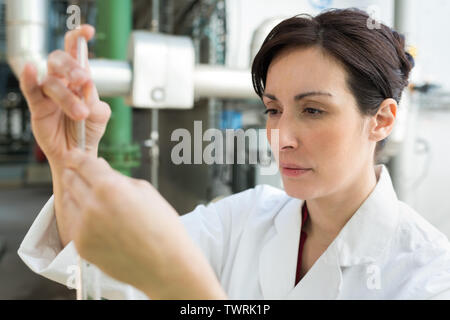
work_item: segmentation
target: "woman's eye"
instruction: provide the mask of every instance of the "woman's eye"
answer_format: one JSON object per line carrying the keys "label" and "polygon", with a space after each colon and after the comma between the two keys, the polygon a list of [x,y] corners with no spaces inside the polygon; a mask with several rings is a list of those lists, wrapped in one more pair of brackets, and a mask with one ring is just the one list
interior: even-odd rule
{"label": "woman's eye", "polygon": [[276,109],[267,109],[264,113],[265,115],[269,114],[270,115],[274,115],[278,114],[278,110]]}
{"label": "woman's eye", "polygon": [[309,114],[315,116],[320,115],[324,112],[323,111],[313,108],[305,108],[304,111],[305,112]]}

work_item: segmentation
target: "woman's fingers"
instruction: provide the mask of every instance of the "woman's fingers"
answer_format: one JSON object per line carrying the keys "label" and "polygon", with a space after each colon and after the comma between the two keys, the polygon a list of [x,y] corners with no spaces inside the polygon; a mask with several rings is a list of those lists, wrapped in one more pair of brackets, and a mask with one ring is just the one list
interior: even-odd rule
{"label": "woman's fingers", "polygon": [[35,67],[30,63],[25,65],[25,66],[20,77],[20,86],[23,93],[27,101],[28,106],[33,120],[39,120],[48,116],[49,115],[54,113],[58,106],[49,99],[43,92],[41,87],[38,82],[37,77],[37,71]]}
{"label": "woman's fingers", "polygon": [[79,36],[82,36],[88,41],[94,37],[95,33],[95,28],[90,25],[85,24],[80,26],[80,28],[71,31],[66,33],[65,38],[65,51],[69,53],[72,57],[76,59],[77,55],[77,40]]}
{"label": "woman's fingers", "polygon": [[[89,65],[87,45],[85,52],[81,53],[85,56],[86,65],[86,69],[82,69],[77,60],[77,54],[78,38],[81,36],[85,38],[87,42],[94,37],[95,33],[95,28],[90,25],[84,24],[78,29],[66,33],[65,38],[65,49],[66,55],[70,57],[72,62],[68,68],[72,70],[68,79],[74,80],[74,85],[83,83],[87,74],[89,80],[91,76]],[[93,100],[100,101],[99,95],[95,86],[93,86],[92,90],[90,90],[91,95]],[[74,60],[78,68],[72,68],[73,64]],[[80,69],[86,72],[81,74]],[[72,85],[68,86],[72,88]]]}
{"label": "woman's fingers", "polygon": [[32,113],[38,104],[39,106],[45,99],[45,98],[38,83],[37,76],[37,70],[32,64],[28,63],[25,66],[20,76],[20,87],[24,95],[28,102],[28,103]]}
{"label": "woman's fingers", "polygon": [[83,96],[85,100],[84,100],[87,105],[93,106],[100,102],[100,100],[97,89],[93,81],[94,80],[89,80],[83,85],[82,92]]}
{"label": "woman's fingers", "polygon": [[65,113],[74,120],[81,120],[86,118],[89,114],[89,110],[87,106],[83,103],[81,99],[74,94],[71,90],[66,87],[62,80],[57,78],[53,76],[47,76],[43,81],[41,86],[44,93],[58,105],[62,108]]}
{"label": "woman's fingers", "polygon": [[56,50],[49,55],[47,64],[48,66],[48,74],[54,76],[67,79],[71,86],[77,87],[82,85],[90,79],[90,74],[84,69],[80,66],[76,59],[75,59],[66,52],[60,50]]}

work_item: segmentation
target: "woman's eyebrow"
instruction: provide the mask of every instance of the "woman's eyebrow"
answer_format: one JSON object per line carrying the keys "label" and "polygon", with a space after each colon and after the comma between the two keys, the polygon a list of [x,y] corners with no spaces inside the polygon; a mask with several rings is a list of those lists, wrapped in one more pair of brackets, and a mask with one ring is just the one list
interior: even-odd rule
{"label": "woman's eyebrow", "polygon": [[[332,97],[333,95],[327,92],[313,91],[314,92],[310,92],[299,94],[294,97],[294,101],[298,101],[303,99],[307,97],[314,96],[327,96]],[[268,93],[264,93],[263,96],[275,101],[279,101],[278,100],[275,95]]]}

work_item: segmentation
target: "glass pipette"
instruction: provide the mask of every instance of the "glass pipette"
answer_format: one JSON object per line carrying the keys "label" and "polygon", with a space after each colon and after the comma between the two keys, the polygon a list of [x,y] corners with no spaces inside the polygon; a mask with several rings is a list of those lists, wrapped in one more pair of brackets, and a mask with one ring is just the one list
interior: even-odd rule
{"label": "glass pipette", "polygon": [[[100,283],[99,284],[100,277],[100,271],[93,265],[78,256],[79,273],[77,279],[77,300],[101,300]],[[80,35],[77,39],[77,60],[81,68],[86,70],[87,64],[87,51],[88,53],[86,39]],[[85,126],[85,119],[76,122],[78,148],[84,151],[86,150],[85,141],[86,137]],[[79,98],[83,99],[83,94],[81,93]]]}

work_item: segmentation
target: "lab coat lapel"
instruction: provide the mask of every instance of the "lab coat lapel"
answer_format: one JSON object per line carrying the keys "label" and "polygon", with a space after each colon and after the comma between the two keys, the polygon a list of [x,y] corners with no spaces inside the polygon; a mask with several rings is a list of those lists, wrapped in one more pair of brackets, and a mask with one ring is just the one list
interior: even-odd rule
{"label": "lab coat lapel", "polygon": [[274,221],[275,227],[274,235],[267,241],[261,252],[259,264],[259,272],[260,282],[264,299],[335,299],[338,295],[342,277],[336,247],[330,246],[320,258],[316,262],[297,286],[294,287],[297,263],[301,224],[301,208],[303,204],[303,200],[295,199],[290,199],[280,211]]}
{"label": "lab coat lapel", "polygon": [[279,212],[274,221],[275,227],[275,231],[272,237],[268,239],[261,252],[259,262],[259,278],[264,299],[284,299],[294,287],[301,223],[301,216],[300,209],[303,201],[298,199],[290,199]]}
{"label": "lab coat lapel", "polygon": [[378,179],[376,187],[366,200],[344,227],[335,239],[315,263],[294,289],[301,220],[300,210],[303,200],[292,199],[283,207],[275,219],[275,233],[267,242],[262,251],[260,258],[260,281],[263,295],[265,299],[337,299],[343,281],[341,267],[349,267],[362,264],[370,264],[375,262],[389,244],[398,224],[397,199],[387,168],[383,165],[378,165],[376,169]]}
{"label": "lab coat lapel", "polygon": [[336,299],[340,292],[343,280],[341,268],[348,268],[362,264],[369,265],[375,263],[388,245],[396,231],[398,223],[398,217],[397,198],[387,168],[383,165],[378,165],[376,169],[378,179],[376,187],[343,228],[335,239],[289,295],[287,299]]}
{"label": "lab coat lapel", "polygon": [[303,300],[333,300],[337,298],[342,284],[342,273],[340,268],[338,254],[335,246],[332,244],[327,249],[317,260],[311,268],[305,275],[295,288],[291,291],[287,297],[287,299]]}
{"label": "lab coat lapel", "polygon": [[387,247],[396,231],[399,219],[398,210],[398,200],[387,168],[383,165],[378,165],[376,168],[378,179],[377,184],[373,191],[343,228],[337,237],[334,242],[339,258],[339,263],[341,267],[348,267],[361,264],[370,264],[375,262]]}

